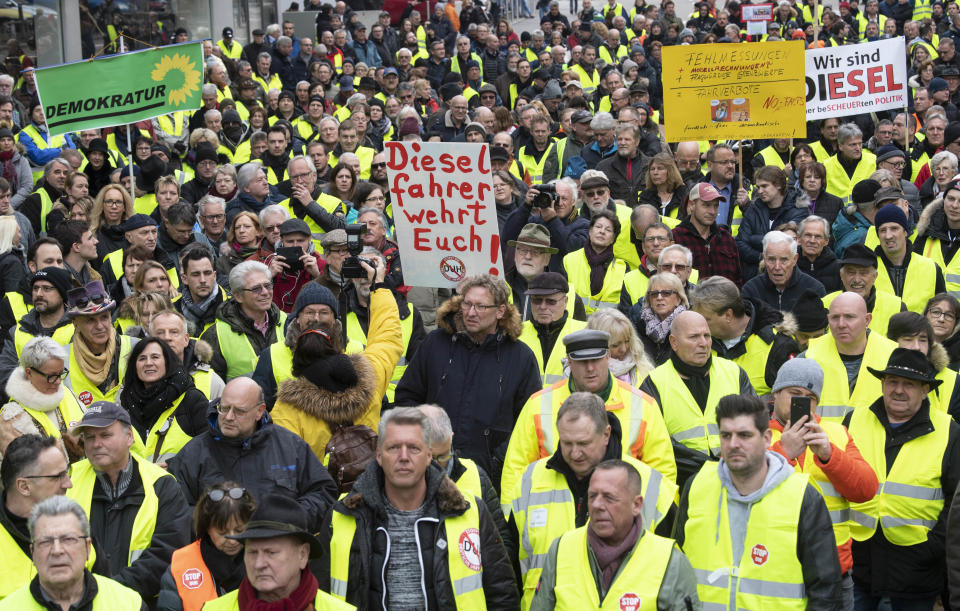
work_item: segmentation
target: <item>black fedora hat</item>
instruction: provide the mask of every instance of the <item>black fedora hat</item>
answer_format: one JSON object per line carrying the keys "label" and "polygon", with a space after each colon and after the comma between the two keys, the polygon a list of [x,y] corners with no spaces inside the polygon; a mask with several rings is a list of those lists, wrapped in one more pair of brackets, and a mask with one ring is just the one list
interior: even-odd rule
{"label": "black fedora hat", "polygon": [[293,536],[310,545],[310,558],[320,558],[324,553],[324,549],[314,535],[308,531],[308,515],[295,499],[289,496],[280,494],[268,494],[261,500],[242,533],[228,536],[228,538],[241,541],[252,539],[265,539],[289,536]]}
{"label": "black fedora hat", "polygon": [[880,379],[886,376],[895,376],[922,382],[930,385],[930,390],[934,390],[941,384],[941,380],[936,379],[936,372],[926,355],[918,351],[904,348],[896,348],[890,355],[885,369],[881,370],[867,367],[871,374]]}

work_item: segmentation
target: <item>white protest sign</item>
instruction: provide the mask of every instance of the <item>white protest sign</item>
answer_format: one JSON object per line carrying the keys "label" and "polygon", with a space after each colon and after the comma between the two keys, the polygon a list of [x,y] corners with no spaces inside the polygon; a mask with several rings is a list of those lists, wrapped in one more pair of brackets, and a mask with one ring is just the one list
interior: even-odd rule
{"label": "white protest sign", "polygon": [[908,103],[906,56],[903,37],[872,42],[810,50],[805,51],[806,103],[807,121],[893,109],[903,109]]}
{"label": "white protest sign", "polygon": [[405,284],[424,287],[453,288],[466,276],[487,273],[503,276],[500,240],[494,200],[488,144],[462,143],[386,142],[385,149],[393,212]]}

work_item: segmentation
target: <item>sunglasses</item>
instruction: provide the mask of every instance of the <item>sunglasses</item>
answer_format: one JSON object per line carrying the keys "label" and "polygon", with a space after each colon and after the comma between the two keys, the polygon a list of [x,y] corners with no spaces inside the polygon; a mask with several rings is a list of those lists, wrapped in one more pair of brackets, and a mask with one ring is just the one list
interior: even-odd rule
{"label": "sunglasses", "polygon": [[85,296],[77,298],[74,303],[77,308],[83,309],[92,303],[93,304],[98,306],[103,304],[105,302],[106,296],[102,294],[98,294],[91,297]]}
{"label": "sunglasses", "polygon": [[228,496],[234,500],[238,500],[242,498],[245,492],[245,489],[240,487],[235,487],[228,490],[215,489],[208,492],[208,497],[214,502],[220,502]]}
{"label": "sunglasses", "polygon": [[537,297],[531,297],[531,303],[538,304],[545,303],[549,306],[553,306],[557,305],[561,300],[557,298]]}
{"label": "sunglasses", "polygon": [[673,290],[652,290],[648,291],[647,295],[649,299],[658,298],[665,298],[677,293]]}
{"label": "sunglasses", "polygon": [[387,167],[385,162],[382,163],[375,163],[371,164],[371,168],[374,169],[379,169]]}

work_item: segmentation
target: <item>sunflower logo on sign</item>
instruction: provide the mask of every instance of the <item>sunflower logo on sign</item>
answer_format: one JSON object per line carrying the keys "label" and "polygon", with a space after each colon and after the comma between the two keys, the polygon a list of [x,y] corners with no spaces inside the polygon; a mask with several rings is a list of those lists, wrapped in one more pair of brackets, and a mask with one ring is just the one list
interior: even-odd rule
{"label": "sunflower logo on sign", "polygon": [[168,103],[174,105],[180,105],[185,103],[189,94],[197,90],[201,84],[202,73],[196,69],[196,65],[187,55],[175,54],[163,56],[159,63],[154,64],[154,69],[151,73],[151,79],[157,83],[166,80],[170,82],[168,98]]}

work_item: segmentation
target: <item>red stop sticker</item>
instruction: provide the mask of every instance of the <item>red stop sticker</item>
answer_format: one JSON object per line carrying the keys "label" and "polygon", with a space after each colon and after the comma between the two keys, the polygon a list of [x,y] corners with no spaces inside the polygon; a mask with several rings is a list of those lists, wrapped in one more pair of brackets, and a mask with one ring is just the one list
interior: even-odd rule
{"label": "red stop sticker", "polygon": [[93,394],[89,391],[82,391],[78,396],[79,401],[85,405],[85,406],[89,406],[93,401]]}
{"label": "red stop sticker", "polygon": [[640,608],[640,604],[641,600],[639,596],[631,592],[622,595],[619,600],[619,607],[620,611],[638,611]]}
{"label": "red stop sticker", "polygon": [[768,559],[769,554],[767,548],[762,544],[757,543],[751,550],[751,558],[754,564],[758,566],[765,564]]}
{"label": "red stop sticker", "polygon": [[203,583],[203,575],[202,571],[196,568],[191,568],[184,571],[181,578],[183,585],[188,589],[198,589]]}

